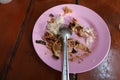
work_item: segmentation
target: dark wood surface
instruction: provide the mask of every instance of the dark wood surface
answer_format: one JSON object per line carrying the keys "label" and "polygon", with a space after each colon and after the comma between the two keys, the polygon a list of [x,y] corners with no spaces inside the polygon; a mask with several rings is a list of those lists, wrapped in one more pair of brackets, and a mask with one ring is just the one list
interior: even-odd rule
{"label": "dark wood surface", "polygon": [[[76,3],[75,0],[23,0],[14,0],[10,3],[6,4],[0,4],[0,80],[61,80],[61,72],[56,71],[49,67],[44,63],[40,60],[35,51],[32,44],[32,31],[35,23],[39,16],[46,10],[54,6],[65,3]],[[75,80],[120,80],[120,31],[119,27],[120,21],[120,0],[79,0],[78,4],[89,8],[93,10],[97,13],[104,19],[107,24],[111,34],[111,47],[108,55],[104,61],[97,67],[94,69],[90,71],[78,74],[77,75],[77,79]],[[73,75],[71,73],[71,76],[70,74],[71,80],[73,80]]]}

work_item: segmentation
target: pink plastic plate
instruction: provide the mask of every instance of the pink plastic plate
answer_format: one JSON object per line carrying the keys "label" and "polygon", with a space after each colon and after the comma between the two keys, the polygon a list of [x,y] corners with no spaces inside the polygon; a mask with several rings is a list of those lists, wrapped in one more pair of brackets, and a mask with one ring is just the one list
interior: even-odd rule
{"label": "pink plastic plate", "polygon": [[73,17],[77,19],[79,23],[83,25],[83,26],[92,27],[94,28],[94,31],[96,36],[95,43],[93,45],[92,49],[92,53],[87,57],[80,63],[76,62],[71,62],[69,63],[70,73],[80,73],[88,71],[94,68],[102,62],[102,61],[108,53],[108,52],[110,48],[111,40],[110,33],[108,29],[108,27],[102,18],[96,13],[90,9],[79,5],[71,4],[63,4],[51,8],[46,11],[40,16],[35,24],[33,31],[32,37],[33,43],[33,47],[34,45],[35,50],[42,61],[52,68],[56,70],[61,71],[62,69],[62,61],[61,59],[57,60],[52,57],[52,52],[48,49],[47,49],[45,45],[40,44],[36,43],[36,40],[40,40],[41,38],[44,34],[46,27],[47,22],[49,19],[49,14],[53,13],[56,17],[57,16],[62,13],[63,13],[63,7],[67,6],[67,7],[71,8],[73,12],[65,17],[67,23],[71,17]]}

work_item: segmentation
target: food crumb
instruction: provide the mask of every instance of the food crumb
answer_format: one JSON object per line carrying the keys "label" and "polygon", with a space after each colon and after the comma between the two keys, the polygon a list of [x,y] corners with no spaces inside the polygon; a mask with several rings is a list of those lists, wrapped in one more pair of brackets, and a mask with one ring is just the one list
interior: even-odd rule
{"label": "food crumb", "polygon": [[47,53],[44,54],[47,55]]}
{"label": "food crumb", "polygon": [[55,17],[54,16],[52,13],[48,15],[51,17]]}
{"label": "food crumb", "polygon": [[42,40],[36,40],[36,43],[46,45],[46,42]]}
{"label": "food crumb", "polygon": [[78,63],[80,64],[81,62],[79,59]]}
{"label": "food crumb", "polygon": [[72,9],[68,8],[70,7],[65,6],[63,9],[64,13],[64,15],[70,13],[72,13]]}
{"label": "food crumb", "polygon": [[49,51],[47,51],[43,54],[48,55],[49,55]]}

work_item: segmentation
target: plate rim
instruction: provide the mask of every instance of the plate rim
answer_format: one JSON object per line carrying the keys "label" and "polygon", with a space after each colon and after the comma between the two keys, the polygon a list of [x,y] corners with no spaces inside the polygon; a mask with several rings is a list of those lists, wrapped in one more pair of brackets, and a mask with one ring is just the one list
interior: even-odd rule
{"label": "plate rim", "polygon": [[59,69],[54,68],[50,65],[49,65],[42,59],[41,58],[37,52],[35,48],[35,47],[33,39],[34,30],[35,26],[39,20],[42,15],[49,10],[53,8],[59,6],[57,7],[64,5],[62,6],[66,5],[64,6],[70,5],[79,6],[87,9],[92,11],[93,12],[102,20],[106,27],[106,31],[108,32],[109,36],[109,43],[108,48],[105,54],[105,55],[102,60],[98,63],[97,64],[97,65],[86,70],[77,72],[75,73],[82,73],[93,69],[99,65],[101,64],[108,54],[110,49],[111,43],[111,37],[110,32],[108,26],[102,17],[97,13],[93,10],[87,7],[81,5],[71,4],[59,4],[61,5],[54,6],[46,10],[40,15],[35,23],[34,28],[33,26],[32,37],[32,41],[35,51],[41,60],[46,64],[53,69],[61,72],[61,70],[57,70]]}

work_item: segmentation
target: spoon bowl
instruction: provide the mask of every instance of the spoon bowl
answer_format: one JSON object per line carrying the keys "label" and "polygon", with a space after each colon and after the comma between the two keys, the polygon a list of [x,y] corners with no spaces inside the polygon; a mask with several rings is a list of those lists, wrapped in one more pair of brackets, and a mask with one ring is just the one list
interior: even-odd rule
{"label": "spoon bowl", "polygon": [[67,38],[68,39],[72,34],[71,30],[69,28],[65,27],[60,27],[59,32],[60,37],[64,38],[62,39]]}

